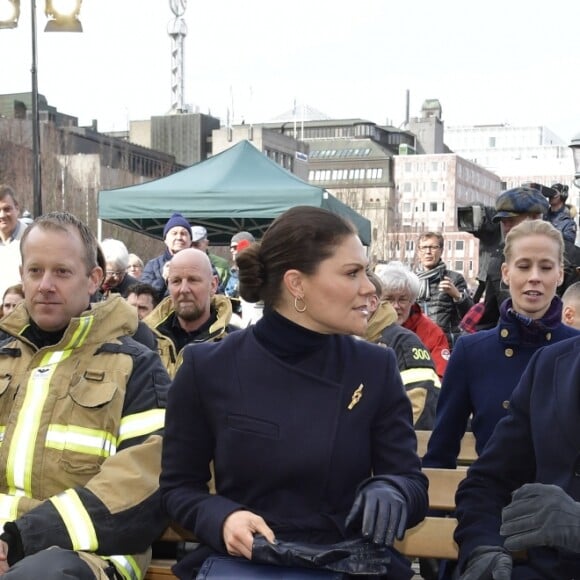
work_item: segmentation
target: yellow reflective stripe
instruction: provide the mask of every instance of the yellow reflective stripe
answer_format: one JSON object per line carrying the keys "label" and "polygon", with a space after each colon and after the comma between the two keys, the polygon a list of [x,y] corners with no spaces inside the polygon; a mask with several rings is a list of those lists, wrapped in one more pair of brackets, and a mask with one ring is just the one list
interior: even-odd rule
{"label": "yellow reflective stripe", "polygon": [[50,448],[61,450],[67,449],[82,453],[104,457],[108,457],[116,453],[116,439],[113,434],[107,432],[102,430],[94,430],[78,426],[50,424],[46,436],[46,446]]}
{"label": "yellow reflective stripe", "polygon": [[2,425],[1,427],[0,425],[0,443],[2,443],[4,439],[6,427]]}
{"label": "yellow reflective stripe", "polygon": [[78,319],[78,326],[63,350],[51,351],[44,354],[38,367],[31,371],[26,388],[26,393],[21,411],[18,416],[6,463],[6,480],[9,493],[31,495],[32,470],[37,434],[39,430],[41,413],[49,391],[51,381],[58,364],[71,356],[72,350],[83,344],[92,326],[94,316],[85,316]]}
{"label": "yellow reflective stripe", "polygon": [[122,418],[120,427],[118,440],[117,444],[119,445],[128,439],[152,433],[163,428],[165,419],[165,409],[153,409],[147,411],[126,416]]}
{"label": "yellow reflective stripe", "polygon": [[16,519],[17,515],[18,505],[21,496],[12,496],[5,494],[0,494],[0,526],[1,526],[8,521],[12,521]]}
{"label": "yellow reflective stripe", "polygon": [[98,542],[95,530],[90,517],[76,492],[72,489],[68,489],[61,493],[50,498],[51,501],[59,513],[64,522],[71,539],[73,550],[81,550],[95,552],[98,548]]}
{"label": "yellow reflective stripe", "polygon": [[94,319],[92,315],[88,316],[80,317],[78,326],[74,333],[69,342],[65,347],[65,349],[72,349],[80,347],[84,342],[91,329]]}
{"label": "yellow reflective stripe", "polygon": [[432,381],[436,388],[441,388],[441,383],[439,377],[433,369],[419,367],[404,370],[400,372],[403,384],[407,386],[417,382],[428,381]]}
{"label": "yellow reflective stripe", "polygon": [[116,569],[125,580],[140,580],[142,577],[142,573],[134,558],[131,556],[126,556],[115,555],[104,558],[114,563]]}
{"label": "yellow reflective stripe", "polygon": [[49,367],[40,367],[33,369],[30,375],[23,404],[18,416],[14,432],[9,449],[6,468],[6,476],[9,494],[21,493],[31,497],[31,475],[35,448],[42,410],[49,392],[50,382],[57,366],[53,365]]}

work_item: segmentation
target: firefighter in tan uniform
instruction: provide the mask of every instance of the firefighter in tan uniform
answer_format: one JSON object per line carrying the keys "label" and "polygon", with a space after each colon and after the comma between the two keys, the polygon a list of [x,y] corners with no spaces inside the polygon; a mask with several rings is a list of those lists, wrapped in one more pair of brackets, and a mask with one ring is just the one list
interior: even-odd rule
{"label": "firefighter in tan uniform", "polygon": [[53,580],[64,578],[137,580],[143,578],[150,559],[150,546],[167,524],[159,505],[158,482],[164,411],[162,407],[170,380],[157,355],[131,338],[137,327],[137,312],[120,297],[90,305],[88,300],[102,281],[103,272],[97,264],[97,241],[85,225],[68,213],[54,213],[39,217],[26,231],[21,244],[23,262],[21,271],[26,300],[0,323],[0,518],[4,530],[0,537],[0,576],[12,580],[39,578]]}
{"label": "firefighter in tan uniform", "polygon": [[207,255],[198,249],[191,248],[182,250],[172,258],[169,264],[167,283],[169,294],[143,321],[153,330],[157,339],[159,356],[172,378],[182,362],[183,350],[186,345],[220,340],[237,327],[230,325],[232,314],[232,306],[228,297],[216,294],[218,283],[217,276],[213,275],[211,263]]}

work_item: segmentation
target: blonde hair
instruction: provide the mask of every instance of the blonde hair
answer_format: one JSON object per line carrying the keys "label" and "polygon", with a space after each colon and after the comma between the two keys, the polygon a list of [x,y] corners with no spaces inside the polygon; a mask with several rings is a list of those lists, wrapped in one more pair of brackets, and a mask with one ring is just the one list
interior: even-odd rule
{"label": "blonde hair", "polygon": [[514,258],[513,253],[513,246],[514,242],[520,239],[534,235],[543,235],[555,241],[558,246],[558,254],[560,266],[564,264],[564,242],[561,232],[549,222],[542,220],[526,220],[513,227],[506,236],[504,250],[505,262],[508,263]]}

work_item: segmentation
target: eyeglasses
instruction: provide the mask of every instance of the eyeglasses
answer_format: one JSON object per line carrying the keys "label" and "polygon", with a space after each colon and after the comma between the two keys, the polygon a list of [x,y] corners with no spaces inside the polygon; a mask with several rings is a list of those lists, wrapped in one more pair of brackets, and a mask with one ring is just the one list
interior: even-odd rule
{"label": "eyeglasses", "polygon": [[428,251],[430,252],[434,252],[441,249],[441,246],[436,246],[430,245],[432,246],[421,246],[419,247],[419,251],[424,253]]}
{"label": "eyeglasses", "polygon": [[106,276],[113,277],[118,277],[122,276],[125,272],[121,271],[116,271],[106,270],[105,272]]}
{"label": "eyeglasses", "polygon": [[387,296],[383,299],[387,302],[394,304],[398,303],[400,306],[404,307],[408,305],[411,301],[408,297],[397,297]]}

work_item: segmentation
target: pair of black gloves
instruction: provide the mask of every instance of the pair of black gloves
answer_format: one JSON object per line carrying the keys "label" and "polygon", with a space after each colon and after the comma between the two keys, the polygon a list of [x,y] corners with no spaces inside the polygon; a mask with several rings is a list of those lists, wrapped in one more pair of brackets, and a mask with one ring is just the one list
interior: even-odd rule
{"label": "pair of black gloves", "polygon": [[575,501],[559,486],[537,483],[524,485],[513,493],[511,503],[503,509],[500,534],[506,538],[503,546],[481,546],[474,550],[469,559],[461,580],[510,580],[513,565],[511,553],[541,546],[550,547],[580,554],[580,503]]}
{"label": "pair of black gloves", "polygon": [[387,482],[380,480],[371,480],[361,486],[356,495],[355,500],[345,522],[347,528],[361,527],[362,538],[346,541],[331,545],[323,545],[294,542],[276,541],[271,545],[263,536],[255,535],[252,551],[252,561],[261,563],[297,567],[315,568],[350,574],[386,575],[390,558],[388,547],[392,545],[396,539],[402,539],[405,532],[407,519],[407,503],[401,492]]}

